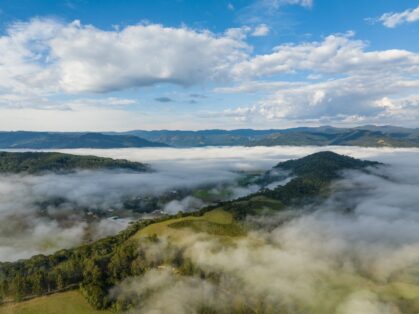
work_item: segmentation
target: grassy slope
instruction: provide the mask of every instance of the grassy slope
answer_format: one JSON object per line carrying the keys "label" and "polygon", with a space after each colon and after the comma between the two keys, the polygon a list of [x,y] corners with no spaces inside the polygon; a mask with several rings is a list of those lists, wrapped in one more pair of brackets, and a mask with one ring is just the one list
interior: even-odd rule
{"label": "grassy slope", "polygon": [[109,311],[99,311],[92,309],[83,296],[77,291],[70,291],[47,296],[39,297],[28,301],[0,306],[0,314],[58,314],[56,313],[65,314],[105,314],[112,313]]}
{"label": "grassy slope", "polygon": [[224,211],[221,207],[208,212],[201,216],[187,216],[180,218],[176,218],[165,220],[165,221],[153,224],[139,231],[134,237],[135,239],[139,239],[143,237],[154,235],[167,235],[173,237],[181,236],[184,228],[187,228],[197,232],[205,232],[216,235],[229,236],[235,236],[244,234],[244,230],[235,222],[231,213]]}

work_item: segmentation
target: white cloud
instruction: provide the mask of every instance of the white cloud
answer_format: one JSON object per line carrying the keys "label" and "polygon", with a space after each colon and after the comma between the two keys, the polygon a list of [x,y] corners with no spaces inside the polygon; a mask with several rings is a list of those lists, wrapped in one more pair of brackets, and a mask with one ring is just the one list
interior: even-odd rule
{"label": "white cloud", "polygon": [[82,25],[78,20],[67,25],[50,20],[33,20],[27,23],[18,23],[11,26],[6,35],[0,38],[0,48],[7,53],[0,55],[1,72],[0,79],[0,88],[11,90],[18,92],[39,88],[43,91],[60,90],[67,92],[104,92],[138,86],[144,86],[162,83],[170,83],[186,86],[214,80],[221,80],[228,76],[231,65],[245,58],[248,47],[239,36],[232,36],[232,31],[222,35],[216,35],[208,31],[197,31],[186,28],[173,28],[155,24],[129,26],[120,30],[104,31],[88,25]]}
{"label": "white cloud", "polygon": [[[215,84],[215,91],[223,93],[261,93],[260,99],[248,104],[238,103],[239,109],[225,109],[222,115],[238,122],[248,123],[253,117],[299,121],[369,121],[404,117],[411,122],[418,117],[414,99],[419,95],[418,77],[419,71],[419,54],[404,49],[370,50],[366,41],[355,39],[353,32],[329,35],[322,40],[295,44],[280,44],[270,53],[262,55],[252,54],[252,47],[246,42],[247,36],[263,36],[268,34],[269,27],[262,23],[228,29],[222,35],[203,30],[199,31],[184,27],[176,28],[153,24],[130,25],[124,28],[105,31],[76,21],[68,24],[46,19],[35,19],[25,23],[14,23],[0,39],[0,118],[2,128],[48,129],[73,130],[77,127],[87,130],[103,130],[145,127],[202,128],[207,121],[192,121],[197,117],[188,113],[174,121],[167,113],[159,114],[159,125],[154,121],[147,124],[145,114],[125,111],[123,107],[136,104],[137,100],[125,97],[81,96],[78,100],[62,101],[57,96],[79,93],[104,92],[169,83],[181,86]],[[308,7],[312,5],[311,1],[266,1],[256,3],[265,8],[293,4]],[[388,99],[393,106],[383,104],[382,99]],[[102,119],[91,119],[98,114]],[[157,120],[155,115],[150,120]]]}
{"label": "white cloud", "polygon": [[[417,190],[419,186],[417,149],[410,150],[346,148],[339,147],[334,151],[385,161],[389,165],[373,171],[378,175],[347,171],[345,178],[334,183],[331,187],[328,200],[309,210],[298,208],[263,217],[247,217],[253,228],[248,234],[227,245],[224,239],[216,239],[205,234],[184,233],[174,241],[163,237],[149,248],[145,245],[140,246],[151,261],[156,255],[163,261],[174,255],[175,247],[198,269],[197,274],[208,274],[200,277],[183,276],[167,267],[145,273],[141,278],[133,278],[122,283],[116,293],[126,293],[130,300],[141,300],[136,311],[143,313],[167,312],[186,313],[193,312],[206,305],[218,312],[229,313],[239,308],[240,304],[245,304],[247,309],[256,309],[263,313],[273,309],[278,311],[291,309],[291,313],[390,314],[416,312],[417,265],[419,261],[418,198]],[[298,150],[294,147],[272,148],[279,151]],[[300,153],[314,148],[302,147]],[[214,273],[220,280],[212,280]]]}
{"label": "white cloud", "polygon": [[[367,42],[353,39],[354,34],[350,32],[346,34],[330,35],[320,42],[308,42],[295,45],[287,44],[279,46],[270,54],[256,56],[236,65],[233,70],[237,78],[245,79],[257,77],[266,78],[281,75],[282,80],[274,79],[267,81],[247,81],[236,86],[215,89],[219,92],[236,93],[264,92],[269,94],[256,105],[252,104],[247,108],[243,106],[235,110],[228,110],[223,113],[227,116],[235,116],[236,120],[249,121],[252,116],[260,116],[268,119],[291,120],[303,122],[314,121],[357,123],[368,121],[379,122],[384,120],[403,121],[403,118],[412,123],[419,115],[411,105],[398,106],[397,109],[380,105],[379,101],[386,97],[394,99],[398,104],[409,95],[405,102],[412,103],[419,93],[419,54],[404,50],[367,51]],[[286,80],[289,75],[296,76],[303,72],[306,78],[308,73],[320,79],[302,81]]]}
{"label": "white cloud", "polygon": [[[382,77],[379,73],[374,76],[352,76],[344,78],[318,82],[293,82],[293,84],[274,84],[266,83],[266,88],[271,89],[271,93],[257,104],[224,111],[223,115],[234,118],[238,121],[248,121],[259,118],[271,120],[302,122],[306,124],[310,122],[325,123],[345,123],[350,124],[369,123],[382,123],[386,121],[392,121],[403,122],[415,127],[419,114],[418,107],[419,99],[416,94],[419,89],[419,80],[405,80],[401,77],[394,76]],[[251,85],[232,89],[233,92],[252,91]],[[255,82],[255,86],[262,88],[264,83]],[[414,95],[404,97],[405,93]]]}
{"label": "white cloud", "polygon": [[419,63],[419,56],[409,51],[396,49],[379,51],[366,51],[367,44],[363,41],[351,39],[354,35],[351,31],[346,34],[339,34],[327,36],[322,42],[309,42],[296,45],[288,44],[281,45],[275,48],[271,54],[262,55],[258,55],[246,61],[236,64],[233,71],[238,76],[266,76],[283,73],[290,73],[302,70],[335,74],[374,71],[383,69],[392,72],[396,70],[411,71],[418,71]]}
{"label": "white cloud", "polygon": [[261,24],[257,26],[252,33],[252,36],[257,37],[263,37],[268,35],[270,30],[268,26],[265,24]]}
{"label": "white cloud", "polygon": [[408,9],[402,12],[397,13],[393,13],[393,12],[383,14],[378,20],[385,26],[389,28],[394,28],[402,24],[415,22],[419,20],[419,5],[417,8],[413,9]]}
{"label": "white cloud", "polygon": [[57,77],[54,69],[49,67],[52,60],[48,55],[48,46],[47,41],[51,38],[56,35],[59,24],[51,20],[34,20],[29,23],[16,23],[9,27],[5,35],[0,37],[0,75],[0,89],[12,93],[23,93],[27,95],[34,95],[40,90],[51,92],[56,88]]}

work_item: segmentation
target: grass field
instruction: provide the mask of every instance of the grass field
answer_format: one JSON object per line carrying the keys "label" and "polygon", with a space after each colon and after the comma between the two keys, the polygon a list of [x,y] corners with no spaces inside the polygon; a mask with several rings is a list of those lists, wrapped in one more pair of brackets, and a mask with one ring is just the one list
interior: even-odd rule
{"label": "grass field", "polygon": [[255,196],[247,200],[243,201],[237,201],[236,204],[239,205],[244,206],[248,211],[253,210],[254,213],[273,212],[278,211],[284,209],[284,205],[281,201],[269,198],[265,196],[259,195],[260,196]]}
{"label": "grass field", "polygon": [[92,308],[78,291],[69,291],[46,296],[40,297],[27,301],[0,306],[0,314],[110,314],[110,311],[97,311]]}
{"label": "grass field", "polygon": [[153,224],[139,231],[133,238],[139,239],[143,237],[154,235],[165,235],[175,237],[181,236],[183,230],[188,229],[198,232],[204,232],[215,235],[226,236],[235,236],[244,235],[245,233],[244,229],[236,223],[235,223],[231,213],[225,211],[221,208],[217,208],[204,214],[205,215],[199,217],[193,216],[186,216],[186,217],[170,219],[162,222]]}

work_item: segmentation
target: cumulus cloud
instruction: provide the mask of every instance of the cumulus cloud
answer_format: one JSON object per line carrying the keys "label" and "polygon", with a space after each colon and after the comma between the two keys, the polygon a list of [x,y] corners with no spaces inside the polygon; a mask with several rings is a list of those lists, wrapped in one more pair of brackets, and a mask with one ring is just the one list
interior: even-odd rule
{"label": "cumulus cloud", "polygon": [[[1,50],[6,52],[0,58],[2,66],[0,87],[19,92],[36,88],[51,91],[81,92],[85,91],[104,92],[138,86],[144,86],[162,83],[171,83],[186,86],[202,82],[221,79],[227,75],[232,64],[243,58],[248,48],[244,42],[227,34],[216,35],[207,31],[197,31],[186,28],[173,28],[155,24],[129,26],[119,30],[105,31],[89,25],[85,26],[78,21],[66,24],[51,20],[36,19],[29,22],[12,24],[0,41]],[[146,63],[137,61],[146,59]]]}
{"label": "cumulus cloud", "polygon": [[[246,75],[256,77],[279,75],[287,73],[291,75],[306,72],[316,75],[321,75],[322,79],[313,81],[249,81],[234,87],[216,89],[217,92],[237,93],[262,92],[268,95],[257,104],[236,109],[228,109],[223,114],[227,116],[234,116],[243,121],[247,121],[258,116],[270,119],[279,119],[291,121],[312,121],[334,123],[350,123],[386,121],[402,121],[413,113],[412,119],[407,119],[412,123],[418,117],[411,109],[419,89],[419,82],[417,78],[419,59],[417,54],[403,50],[367,51],[367,44],[363,41],[353,39],[354,33],[327,36],[322,42],[312,42],[295,45],[282,45],[275,48],[273,53],[254,57],[236,65],[233,71],[239,76]],[[382,99],[392,99],[392,104],[402,104],[395,111],[395,106],[382,106]]]}
{"label": "cumulus cloud", "polygon": [[[147,272],[144,276],[127,280],[113,290],[113,297],[129,295],[144,313],[163,312],[173,305],[178,313],[188,313],[204,308],[211,307],[219,312],[232,312],[247,309],[263,312],[272,309],[284,309],[292,313],[314,312],[347,314],[352,313],[381,313],[396,314],[416,312],[418,283],[417,274],[419,261],[418,204],[419,173],[415,170],[418,164],[417,151],[380,150],[358,151],[352,149],[353,154],[374,155],[388,162],[389,166],[376,170],[374,174],[347,172],[344,178],[333,185],[330,197],[316,208],[295,210],[293,216],[286,212],[258,220],[258,225],[247,236],[239,238],[233,243],[203,234],[191,233],[170,242],[205,275],[197,276],[181,276],[168,266]],[[168,243],[164,237],[160,243]]]}
{"label": "cumulus cloud", "polygon": [[[226,110],[221,114],[228,117],[232,117],[240,121],[248,121],[259,118],[272,120],[322,123],[337,123],[350,125],[369,122],[378,124],[383,123],[407,123],[413,126],[418,118],[417,106],[418,102],[416,93],[419,88],[419,81],[415,80],[406,81],[403,77],[355,76],[317,82],[295,82],[291,84],[283,83],[266,83],[260,82],[243,86],[239,86],[235,89],[224,89],[223,92],[251,92],[256,89],[261,88],[271,92],[257,103],[248,107],[244,106],[239,108]],[[406,98],[405,94],[412,94]]]}
{"label": "cumulus cloud", "polygon": [[327,36],[322,42],[309,42],[295,45],[291,44],[280,45],[270,54],[256,56],[235,66],[234,71],[237,75],[243,75],[247,72],[253,76],[263,76],[304,70],[330,74],[345,73],[349,74],[358,73],[371,73],[371,71],[384,71],[390,73],[390,69],[414,73],[418,69],[419,57],[417,54],[404,50],[366,51],[366,42],[359,40],[352,39],[355,33],[349,32],[346,34],[339,34]]}
{"label": "cumulus cloud", "polygon": [[419,20],[419,7],[412,9],[408,9],[402,12],[395,13],[393,12],[386,13],[381,16],[378,20],[379,21],[385,26],[389,28],[394,28],[402,24],[411,23],[415,22]]}
{"label": "cumulus cloud", "polygon": [[[320,41],[284,44],[275,47],[271,53],[260,55],[252,53],[252,48],[247,41],[248,36],[263,36],[268,34],[270,22],[258,21],[217,34],[204,30],[197,30],[185,27],[167,27],[157,24],[140,24],[112,30],[104,30],[75,21],[68,24],[49,19],[35,19],[28,22],[20,22],[10,25],[0,39],[0,49],[5,52],[0,58],[0,103],[3,126],[14,129],[13,124],[22,125],[28,116],[35,116],[25,128],[41,129],[47,120],[50,129],[73,130],[78,126],[66,123],[64,117],[80,123],[80,129],[89,129],[94,124],[96,129],[121,129],[128,125],[144,125],[148,118],[145,113],[124,111],[123,106],[134,104],[137,100],[114,97],[99,97],[97,101],[82,96],[79,100],[57,101],[53,96],[77,93],[96,92],[109,92],[164,83],[186,86],[197,84],[215,84],[215,92],[255,92],[262,93],[259,100],[249,104],[250,109],[243,105],[237,110],[230,107],[223,116],[242,122],[249,122],[258,115],[260,119],[283,119],[283,121],[351,122],[401,121],[403,117],[411,116],[411,106],[399,106],[397,111],[378,105],[382,99],[391,99],[393,104],[414,98],[418,91],[419,55],[404,49],[370,50],[367,41],[356,39],[353,32],[329,35]],[[310,7],[312,1],[263,1],[252,4],[266,12],[268,7],[278,8],[286,4],[297,4]],[[103,118],[91,121],[91,107],[110,106],[100,112]],[[172,119],[160,116],[162,127],[167,125],[177,128]],[[301,75],[317,80],[301,80]],[[157,96],[156,101],[168,99]],[[155,121],[149,125],[156,127]]]}

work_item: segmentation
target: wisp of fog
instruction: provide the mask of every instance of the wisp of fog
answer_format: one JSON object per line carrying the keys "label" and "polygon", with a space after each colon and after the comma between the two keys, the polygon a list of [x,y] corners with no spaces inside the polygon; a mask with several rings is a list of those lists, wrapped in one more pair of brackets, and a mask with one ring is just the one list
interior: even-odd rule
{"label": "wisp of fog", "polygon": [[[353,156],[386,162],[392,166],[382,171],[389,171],[386,175],[393,178],[393,187],[386,187],[393,192],[406,193],[417,188],[413,169],[417,169],[417,149],[372,149],[348,147],[333,147],[327,148],[309,147],[211,147],[207,148],[177,149],[172,148],[122,149],[99,150],[93,149],[62,151],[68,153],[118,158],[149,163],[155,171],[150,173],[132,173],[109,171],[81,171],[64,175],[51,174],[37,175],[2,175],[0,183],[0,260],[9,261],[29,257],[38,253],[49,253],[61,248],[68,248],[79,244],[86,240],[87,233],[90,241],[119,231],[126,227],[131,220],[139,217],[127,214],[118,219],[110,218],[112,214],[100,215],[94,219],[86,218],[86,211],[107,211],[123,207],[122,199],[140,195],[159,195],[181,188],[192,189],[201,186],[212,185],[215,190],[220,183],[230,185],[232,199],[258,190],[258,186],[238,187],[235,183],[243,171],[266,171],[277,163],[284,160],[301,157],[316,151],[328,149]],[[181,199],[170,201],[160,209],[171,214],[181,211],[193,210],[204,206],[206,203],[190,194]],[[398,204],[386,204],[379,205],[375,212],[397,215],[396,210],[403,211]],[[357,175],[352,179],[348,176],[346,185],[357,184],[355,180],[363,180],[361,184],[367,184],[371,178]],[[376,182],[384,185],[389,183],[375,178],[367,187],[377,193],[384,190],[373,186]],[[403,200],[408,203],[408,195],[394,197],[394,202]],[[369,197],[362,203],[372,212],[376,207],[368,206]],[[373,221],[374,217],[367,217],[365,208],[361,217]],[[386,198],[380,197],[382,201],[389,198],[390,193],[385,193]],[[363,212],[360,204],[356,211]],[[52,200],[62,200],[66,201],[54,203]],[[408,216],[401,224],[413,217]],[[310,218],[305,217],[300,224]],[[397,218],[402,219],[406,213]],[[408,230],[406,226],[402,230]]]}

